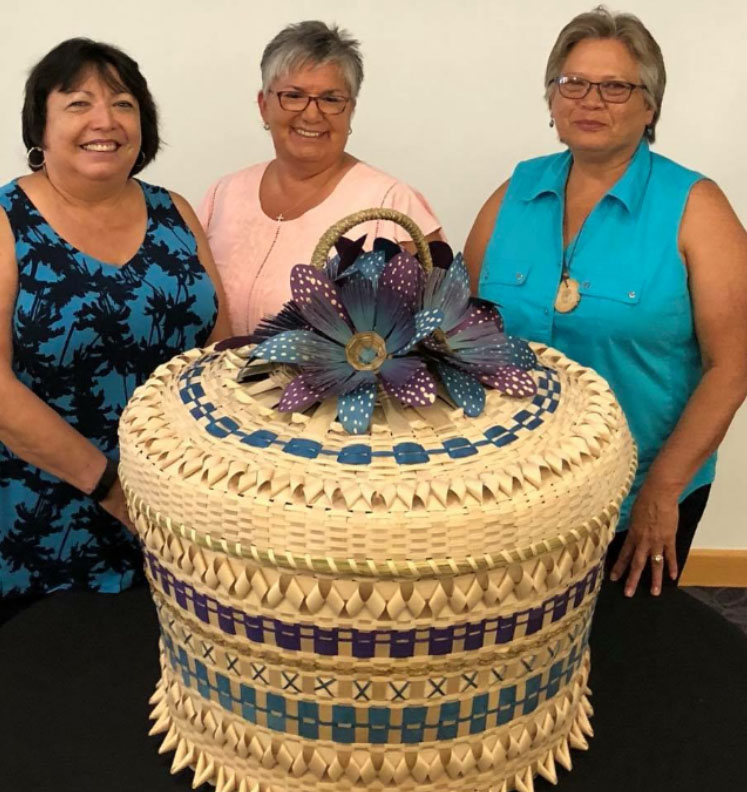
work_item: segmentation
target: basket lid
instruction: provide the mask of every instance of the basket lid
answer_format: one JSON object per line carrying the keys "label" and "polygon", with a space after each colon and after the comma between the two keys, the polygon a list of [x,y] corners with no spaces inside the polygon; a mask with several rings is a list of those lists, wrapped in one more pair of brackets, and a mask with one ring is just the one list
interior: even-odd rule
{"label": "basket lid", "polygon": [[133,396],[120,421],[122,477],[130,498],[168,528],[232,555],[251,555],[281,566],[360,574],[436,574],[439,570],[478,569],[522,559],[591,531],[618,509],[635,472],[635,449],[623,414],[604,379],[552,349],[532,344],[541,366],[535,372],[537,394],[520,400],[490,390],[482,415],[467,419],[442,390],[428,407],[404,407],[380,390],[368,434],[351,437],[337,422],[334,402],[324,402],[302,414],[275,410],[288,374],[257,360],[257,377],[248,384],[237,383],[237,373],[245,366],[248,350],[190,351],[161,366]]}

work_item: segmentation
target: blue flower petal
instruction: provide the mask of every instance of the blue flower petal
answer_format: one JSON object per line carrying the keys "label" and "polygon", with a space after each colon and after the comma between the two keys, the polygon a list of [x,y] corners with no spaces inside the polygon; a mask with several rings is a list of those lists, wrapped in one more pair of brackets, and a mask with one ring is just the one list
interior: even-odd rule
{"label": "blue flower petal", "polygon": [[342,301],[356,331],[361,332],[373,330],[376,309],[375,286],[370,280],[361,277],[356,279],[350,279],[341,288]]}
{"label": "blue flower petal", "polygon": [[253,349],[251,358],[259,358],[274,362],[288,363],[306,366],[312,363],[322,366],[346,361],[345,350],[342,346],[312,332],[301,330],[293,330],[283,332],[266,340]]}
{"label": "blue flower petal", "polygon": [[415,332],[415,320],[412,312],[400,295],[389,288],[381,287],[376,294],[376,312],[373,330],[385,340],[388,354],[395,354],[410,342]]}
{"label": "blue flower petal", "polygon": [[337,401],[338,411],[338,419],[345,430],[351,434],[362,434],[368,430],[375,403],[376,393],[376,383],[366,383],[352,391],[339,396]]}
{"label": "blue flower petal", "polygon": [[469,278],[465,263],[461,253],[457,254],[442,280],[437,291],[434,296],[434,307],[440,308],[444,314],[443,328],[446,332],[457,325],[467,309],[469,304],[470,292]]}
{"label": "blue flower petal", "polygon": [[371,251],[358,256],[355,262],[345,273],[351,276],[359,275],[376,284],[386,264],[386,257],[384,251]]}
{"label": "blue flower petal", "polygon": [[401,354],[405,353],[412,349],[418,342],[430,335],[442,324],[443,318],[443,314],[441,310],[434,308],[421,310],[415,317],[415,331],[411,339],[404,348],[395,351]]}
{"label": "blue flower petal", "polygon": [[484,388],[476,378],[451,366],[441,363],[436,363],[436,369],[449,395],[458,406],[462,408],[468,417],[475,417],[481,414],[484,408],[486,399]]}
{"label": "blue flower petal", "polygon": [[378,372],[385,385],[389,384],[395,387],[398,387],[404,384],[419,370],[423,369],[426,366],[423,360],[417,357],[391,357],[384,361]]}
{"label": "blue flower petal", "polygon": [[314,330],[344,346],[348,343],[353,334],[352,330],[347,320],[343,319],[339,312],[317,294],[313,292],[306,301],[299,304],[299,310],[305,320]]}

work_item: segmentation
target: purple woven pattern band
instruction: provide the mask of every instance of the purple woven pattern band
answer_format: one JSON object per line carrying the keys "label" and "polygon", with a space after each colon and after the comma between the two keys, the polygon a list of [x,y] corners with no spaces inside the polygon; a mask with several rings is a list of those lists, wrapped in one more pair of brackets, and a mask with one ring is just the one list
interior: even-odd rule
{"label": "purple woven pattern band", "polygon": [[293,651],[312,652],[320,655],[362,658],[382,657],[403,658],[430,655],[445,655],[458,652],[478,650],[489,646],[506,644],[519,638],[532,635],[577,609],[595,592],[601,571],[601,565],[594,567],[581,579],[537,606],[508,615],[443,627],[419,627],[402,630],[363,630],[345,627],[326,628],[312,623],[289,623],[268,616],[248,614],[233,606],[196,591],[191,584],[179,579],[152,554],[146,551],[145,558],[152,581],[168,599],[204,623],[217,627],[225,634],[242,636],[255,643]]}

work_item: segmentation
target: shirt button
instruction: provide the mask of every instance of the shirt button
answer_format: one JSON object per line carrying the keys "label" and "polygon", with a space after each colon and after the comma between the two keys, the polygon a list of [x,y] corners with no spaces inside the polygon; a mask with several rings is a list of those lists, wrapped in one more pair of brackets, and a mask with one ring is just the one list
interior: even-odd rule
{"label": "shirt button", "polygon": [[589,281],[584,281],[582,284],[582,288],[586,289],[590,288],[590,284],[591,285]]}
{"label": "shirt button", "polygon": [[544,314],[547,315],[549,314],[549,310],[546,308],[544,308],[543,311]]}
{"label": "shirt button", "polygon": [[524,276],[522,273],[518,272],[517,272],[515,276],[517,281],[519,281],[523,280]]}
{"label": "shirt button", "polygon": [[628,294],[629,299],[635,299],[636,295],[636,292],[634,291],[630,291]]}

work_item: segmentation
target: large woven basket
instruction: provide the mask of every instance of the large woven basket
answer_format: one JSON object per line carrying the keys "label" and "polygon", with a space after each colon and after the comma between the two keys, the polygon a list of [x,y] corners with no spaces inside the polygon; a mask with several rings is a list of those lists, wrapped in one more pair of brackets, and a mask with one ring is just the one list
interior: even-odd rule
{"label": "large woven basket", "polygon": [[160,367],[133,397],[121,420],[121,476],[145,553],[147,571],[162,630],[162,676],[153,699],[154,733],[166,732],[161,751],[175,750],[173,772],[192,767],[196,785],[209,780],[221,792],[366,789],[531,791],[535,773],[556,781],[555,761],[570,769],[569,747],[586,748],[591,708],[588,701],[589,631],[606,548],[635,468],[635,450],[622,413],[604,380],[551,349],[535,346],[542,368],[535,372],[539,391],[533,399],[516,400],[490,390],[482,416],[468,420],[442,393],[432,407],[411,409],[381,395],[367,436],[351,437],[336,422],[334,404],[325,403],[305,414],[282,414],[273,409],[288,375],[279,368],[244,386],[235,381],[248,351],[192,351]]}

